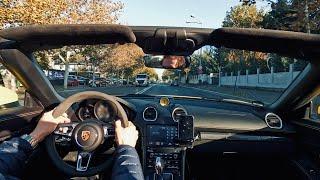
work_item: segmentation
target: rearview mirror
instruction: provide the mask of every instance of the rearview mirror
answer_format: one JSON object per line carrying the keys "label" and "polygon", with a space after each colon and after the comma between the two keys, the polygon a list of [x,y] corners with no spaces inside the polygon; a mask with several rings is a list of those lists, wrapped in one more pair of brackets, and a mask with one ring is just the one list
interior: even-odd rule
{"label": "rearview mirror", "polygon": [[158,56],[157,56],[148,55],[144,56],[144,63],[146,67],[156,68],[173,69],[183,69],[189,67],[190,62],[189,57],[179,56],[170,56],[172,55]]}

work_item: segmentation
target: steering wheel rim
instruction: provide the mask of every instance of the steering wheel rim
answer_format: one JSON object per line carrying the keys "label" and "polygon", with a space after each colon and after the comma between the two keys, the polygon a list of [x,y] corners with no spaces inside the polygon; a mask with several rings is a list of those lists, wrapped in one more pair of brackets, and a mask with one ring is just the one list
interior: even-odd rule
{"label": "steering wheel rim", "polygon": [[[90,167],[84,171],[78,171],[76,167],[64,162],[57,151],[54,136],[52,132],[45,140],[45,145],[49,156],[53,163],[57,168],[60,171],[69,176],[78,176],[76,177],[91,176],[97,174],[111,167],[112,163],[112,158],[106,159],[106,161],[99,165],[94,167]],[[54,109],[53,113],[53,117],[56,118],[60,116],[68,110],[74,103],[82,101],[86,99],[98,99],[105,100],[109,101],[113,103],[117,109],[117,114],[121,121],[123,127],[128,127],[128,118],[126,112],[120,104],[116,99],[116,98],[110,95],[99,92],[93,91],[85,91],[83,92],[77,93],[67,98]]]}

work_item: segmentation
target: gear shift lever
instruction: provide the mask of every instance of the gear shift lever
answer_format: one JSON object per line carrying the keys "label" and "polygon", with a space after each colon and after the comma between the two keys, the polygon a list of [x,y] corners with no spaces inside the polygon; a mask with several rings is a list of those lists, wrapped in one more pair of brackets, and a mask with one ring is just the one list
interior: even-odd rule
{"label": "gear shift lever", "polygon": [[156,174],[155,175],[155,180],[164,180],[163,176],[162,175],[164,167],[164,161],[160,158],[162,157],[156,157],[155,162],[155,166],[154,164]]}
{"label": "gear shift lever", "polygon": [[156,157],[155,164],[155,170],[157,175],[162,175],[163,170],[164,166],[164,163],[162,159],[160,158],[162,157]]}

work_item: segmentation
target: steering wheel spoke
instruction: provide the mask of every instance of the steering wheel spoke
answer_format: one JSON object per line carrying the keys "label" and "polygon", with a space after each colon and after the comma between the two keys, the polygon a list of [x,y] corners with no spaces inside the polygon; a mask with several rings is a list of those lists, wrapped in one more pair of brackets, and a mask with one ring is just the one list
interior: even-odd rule
{"label": "steering wheel spoke", "polygon": [[92,158],[93,152],[78,151],[77,160],[76,170],[80,172],[88,171],[87,170],[88,168],[91,160]]}
{"label": "steering wheel spoke", "polygon": [[70,122],[72,123],[67,123],[59,124],[56,129],[53,133],[56,135],[68,137],[71,137],[74,129],[78,124],[77,122]]}
{"label": "steering wheel spoke", "polygon": [[103,126],[104,136],[106,139],[109,138],[114,138],[115,136],[115,131],[114,126],[113,126],[109,124],[104,124]]}

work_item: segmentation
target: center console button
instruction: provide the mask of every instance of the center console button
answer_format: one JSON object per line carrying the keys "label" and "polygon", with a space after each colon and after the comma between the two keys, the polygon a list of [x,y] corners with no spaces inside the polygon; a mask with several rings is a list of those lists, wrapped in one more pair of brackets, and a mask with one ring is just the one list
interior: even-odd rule
{"label": "center console button", "polygon": [[178,154],[174,154],[173,157],[175,159],[179,158],[178,157]]}

